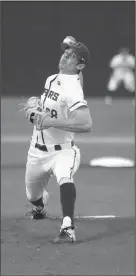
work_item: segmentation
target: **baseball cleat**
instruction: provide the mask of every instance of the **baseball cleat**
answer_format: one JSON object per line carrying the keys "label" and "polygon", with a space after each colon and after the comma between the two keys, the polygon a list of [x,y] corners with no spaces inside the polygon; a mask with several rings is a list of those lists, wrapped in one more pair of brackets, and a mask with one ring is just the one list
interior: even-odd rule
{"label": "baseball cleat", "polygon": [[31,209],[33,210],[27,213],[26,212],[26,216],[30,217],[33,221],[34,218],[36,220],[40,220],[46,218],[46,212],[44,211],[44,207],[42,210],[38,210],[35,208],[36,209]]}
{"label": "baseball cleat", "polygon": [[74,229],[76,228],[72,225],[70,217],[64,217],[62,226],[61,227],[60,232],[57,238],[54,239],[55,244],[56,243],[63,240],[70,240],[73,244],[76,240],[75,231]]}
{"label": "baseball cleat", "polygon": [[74,232],[75,227],[71,226],[61,229],[59,234],[58,237],[55,238],[54,241],[56,243],[67,240],[69,240],[73,243],[77,241],[76,240],[75,231]]}

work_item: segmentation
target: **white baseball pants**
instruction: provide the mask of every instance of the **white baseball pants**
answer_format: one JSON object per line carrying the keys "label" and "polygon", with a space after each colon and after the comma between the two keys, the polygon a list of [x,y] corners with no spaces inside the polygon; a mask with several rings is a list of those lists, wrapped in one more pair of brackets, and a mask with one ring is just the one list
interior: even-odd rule
{"label": "white baseball pants", "polygon": [[[60,185],[64,183],[66,178],[70,181],[68,182],[73,182],[73,176],[79,167],[80,163],[80,150],[75,146],[63,149],[58,151],[52,150],[48,152],[44,152],[37,149],[32,145],[31,144],[28,154],[27,162],[26,167],[25,181],[26,185],[26,193],[28,200],[35,201],[44,195],[43,194],[43,193],[52,175],[55,175],[58,183]],[[63,181],[64,178],[64,182]]]}
{"label": "white baseball pants", "polygon": [[130,92],[134,92],[135,90],[135,76],[133,72],[129,70],[125,72],[120,70],[115,70],[111,76],[111,77],[108,84],[108,90],[111,91],[115,91],[118,87],[121,82],[123,83],[125,88]]}

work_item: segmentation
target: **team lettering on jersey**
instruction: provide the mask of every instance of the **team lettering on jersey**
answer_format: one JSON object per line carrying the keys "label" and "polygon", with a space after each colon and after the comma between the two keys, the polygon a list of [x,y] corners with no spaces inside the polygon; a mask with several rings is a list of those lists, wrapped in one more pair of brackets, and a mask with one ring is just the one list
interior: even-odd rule
{"label": "team lettering on jersey", "polygon": [[55,101],[57,101],[59,96],[59,93],[57,93],[51,90],[45,88],[44,92],[44,96],[47,98],[49,98]]}
{"label": "team lettering on jersey", "polygon": [[[51,100],[57,101],[59,96],[59,93],[53,91],[46,88],[44,90],[43,96],[42,94],[43,100],[43,104],[44,102],[47,98],[49,99],[53,99]],[[46,110],[46,112],[50,112],[51,116],[51,118],[56,118],[57,120],[58,115],[56,110],[55,109],[51,109],[47,107],[45,108]]]}
{"label": "team lettering on jersey", "polygon": [[51,109],[51,110],[48,108],[46,108],[46,112],[50,112],[51,114],[51,118],[56,118],[57,120],[58,115],[56,110],[55,109]]}

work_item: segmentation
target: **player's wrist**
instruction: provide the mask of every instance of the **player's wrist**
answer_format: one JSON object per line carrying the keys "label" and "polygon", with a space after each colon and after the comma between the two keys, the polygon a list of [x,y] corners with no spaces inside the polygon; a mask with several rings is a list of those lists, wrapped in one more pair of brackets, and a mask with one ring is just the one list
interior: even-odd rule
{"label": "player's wrist", "polygon": [[53,123],[52,117],[51,119],[48,115],[47,117],[47,113],[45,116],[43,116],[41,123],[41,130],[47,129],[53,126],[53,124],[52,121]]}
{"label": "player's wrist", "polygon": [[62,119],[59,119],[53,118],[51,119],[52,125],[52,127],[56,127],[65,126],[67,125],[67,121]]}

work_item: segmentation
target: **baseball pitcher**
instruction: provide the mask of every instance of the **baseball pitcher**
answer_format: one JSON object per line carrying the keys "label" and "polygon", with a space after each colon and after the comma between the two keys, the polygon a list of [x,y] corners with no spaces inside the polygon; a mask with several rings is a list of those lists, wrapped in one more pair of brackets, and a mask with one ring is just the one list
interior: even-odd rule
{"label": "baseball pitcher", "polygon": [[88,63],[89,59],[89,52],[86,46],[80,42],[75,42],[70,45],[66,43],[62,43],[61,46],[63,53],[59,62],[59,73],[48,77],[45,84],[44,92],[41,96],[41,98],[31,97],[24,106],[24,110],[28,121],[34,125],[33,133],[28,153],[26,168],[25,182],[26,184],[26,194],[29,201],[33,206],[32,210],[30,213],[32,219],[41,219],[45,217],[45,212],[43,196],[45,190],[52,175],[55,175],[57,182],[60,187],[60,200],[62,209],[63,219],[59,234],[55,241],[69,237],[73,243],[76,240],[74,222],[74,209],[76,197],[76,190],[73,177],[80,165],[80,149],[75,145],[74,138],[75,133],[79,133],[90,132],[92,127],[92,121],[87,103],[84,99],[83,89],[82,88],[79,77],[78,72],[83,70]]}

